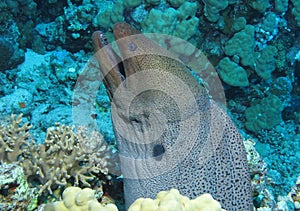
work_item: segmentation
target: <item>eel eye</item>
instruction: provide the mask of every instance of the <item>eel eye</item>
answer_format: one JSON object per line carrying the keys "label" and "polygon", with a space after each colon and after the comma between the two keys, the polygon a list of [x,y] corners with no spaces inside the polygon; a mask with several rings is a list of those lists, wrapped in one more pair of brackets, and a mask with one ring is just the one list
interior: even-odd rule
{"label": "eel eye", "polygon": [[128,44],[128,49],[131,51],[135,51],[137,47],[135,43],[131,42]]}
{"label": "eel eye", "polygon": [[108,41],[106,36],[105,36],[103,32],[101,32],[100,35],[100,39],[102,44],[104,45],[108,45]]}

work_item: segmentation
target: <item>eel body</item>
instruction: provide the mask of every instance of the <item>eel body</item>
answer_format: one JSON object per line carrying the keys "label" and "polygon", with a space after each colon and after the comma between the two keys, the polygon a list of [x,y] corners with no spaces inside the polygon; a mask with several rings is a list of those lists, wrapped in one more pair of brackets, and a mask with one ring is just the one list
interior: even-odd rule
{"label": "eel body", "polygon": [[117,23],[114,28],[114,34],[119,51],[118,55],[101,32],[97,31],[93,35],[96,56],[99,62],[101,71],[104,76],[103,80],[111,101],[114,130],[120,155],[122,173],[124,177],[124,192],[127,209],[137,198],[144,197],[154,198],[159,191],[177,188],[181,194],[194,198],[203,193],[210,193],[227,211],[252,211],[252,197],[251,184],[243,141],[237,129],[225,111],[218,106],[208,95],[206,90],[193,75],[189,69],[169,52],[141,34],[136,29],[125,23]]}

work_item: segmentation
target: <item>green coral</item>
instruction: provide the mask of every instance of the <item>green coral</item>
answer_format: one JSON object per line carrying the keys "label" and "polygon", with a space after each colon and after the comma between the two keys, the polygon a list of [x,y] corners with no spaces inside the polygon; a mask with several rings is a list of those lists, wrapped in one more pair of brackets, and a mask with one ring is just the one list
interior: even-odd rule
{"label": "green coral", "polygon": [[237,17],[239,18],[234,19],[234,21],[232,25],[232,31],[237,32],[237,31],[241,31],[246,25],[246,18],[242,17]]}
{"label": "green coral", "polygon": [[183,4],[185,1],[186,0],[167,0],[168,2],[169,3],[170,3],[172,7],[176,8]]}
{"label": "green coral", "polygon": [[232,86],[248,86],[249,84],[248,77],[245,69],[244,69],[234,62],[233,62],[227,57],[225,57],[219,62],[218,67],[218,71],[220,76],[223,81]]}
{"label": "green coral", "polygon": [[159,5],[161,1],[162,0],[145,0],[146,2],[147,3],[153,5]]}
{"label": "green coral", "polygon": [[[183,39],[188,40],[197,33],[197,28],[200,20],[196,17],[197,7],[197,2],[184,2],[178,9],[170,8],[164,10],[152,8],[148,14],[141,23],[142,31],[148,33],[159,33],[171,35],[179,37]],[[157,20],[161,20],[158,23]]]}
{"label": "green coral", "polygon": [[275,57],[277,56],[277,48],[273,46],[270,45],[268,46],[260,52],[256,52],[255,55],[255,70],[258,75],[262,78],[266,80],[271,78],[271,73],[275,70],[276,66],[276,61]]}
{"label": "green coral", "polygon": [[225,44],[225,54],[229,56],[233,56],[238,55],[241,59],[241,63],[245,66],[251,66],[251,68],[254,64],[254,52],[255,42],[254,35],[255,27],[251,25],[246,25],[244,29],[242,31],[235,33],[233,37]]}
{"label": "green coral", "polygon": [[275,94],[273,95],[279,96],[282,98],[280,99],[288,100],[290,99],[292,90],[293,90],[293,86],[292,83],[289,78],[285,77],[278,77],[275,79],[271,81],[273,82],[270,88],[270,93]]}
{"label": "green coral", "polygon": [[278,18],[275,13],[272,12],[270,13],[263,19],[263,24],[262,22],[261,29],[262,29],[266,32],[268,32],[272,34],[277,28],[278,26]]}
{"label": "green coral", "polygon": [[287,11],[288,7],[288,0],[275,0],[275,10],[278,12],[283,13]]}
{"label": "green coral", "polygon": [[124,6],[127,8],[132,8],[136,7],[142,3],[142,0],[124,0],[123,3],[124,1]]}
{"label": "green coral", "polygon": [[298,26],[300,26],[300,1],[298,0],[291,0],[294,6],[292,10],[292,13],[294,16]]}
{"label": "green coral", "polygon": [[205,5],[204,10],[205,15],[208,20],[212,22],[217,22],[219,20],[220,16],[220,11],[224,10],[228,5],[228,1],[226,0],[221,1],[211,0],[202,0]]}
{"label": "green coral", "polygon": [[271,5],[269,1],[270,0],[254,0],[256,1],[251,1],[250,4],[251,7],[257,11],[261,13],[264,13],[270,6],[271,8]]}
{"label": "green coral", "polygon": [[[142,27],[144,32],[151,33],[157,33],[168,34],[175,29],[178,12],[173,8],[168,8],[168,9],[164,11],[157,9],[153,8],[143,20],[141,24],[141,28]],[[157,20],[160,20],[160,23],[156,23]]]}
{"label": "green coral", "polygon": [[194,2],[186,2],[184,3],[177,9],[178,13],[178,19],[181,20],[187,20],[191,18],[195,18],[196,14],[198,8],[196,3]]}
{"label": "green coral", "polygon": [[106,29],[111,28],[113,28],[113,25],[118,22],[124,21],[124,18],[123,13],[125,8],[124,3],[122,0],[117,0],[114,4],[110,5],[103,5],[103,7],[107,8],[104,10],[100,10],[93,20],[93,26],[96,27],[101,27]]}
{"label": "green coral", "polygon": [[267,97],[260,100],[257,100],[252,103],[250,107],[246,109],[245,113],[246,121],[245,126],[247,130],[257,133],[258,132],[262,129],[270,129],[281,122],[282,118],[281,117],[281,113],[283,109],[283,105],[281,101],[278,97],[274,95],[271,95]]}

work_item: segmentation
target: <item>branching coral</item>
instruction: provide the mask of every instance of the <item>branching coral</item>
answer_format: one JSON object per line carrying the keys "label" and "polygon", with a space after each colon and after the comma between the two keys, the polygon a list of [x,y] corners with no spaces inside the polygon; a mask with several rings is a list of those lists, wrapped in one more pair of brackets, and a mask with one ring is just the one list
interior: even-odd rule
{"label": "branching coral", "polygon": [[68,179],[74,179],[74,186],[81,184],[84,186],[90,186],[88,181],[94,179],[96,174],[101,173],[108,176],[108,166],[115,166],[107,164],[114,161],[110,160],[112,151],[108,150],[102,135],[97,132],[93,132],[89,135],[86,130],[82,128],[78,130],[78,137],[74,132],[72,127],[58,124],[54,127],[48,129],[45,141],[45,143],[36,146],[31,139],[30,143],[26,141],[28,139],[30,126],[27,123],[20,127],[22,115],[15,118],[15,114],[11,116],[11,124],[0,127],[1,134],[0,139],[1,146],[0,157],[2,161],[9,162],[18,161],[22,165],[26,177],[37,177],[41,184],[39,194],[46,190],[52,193],[53,188],[58,185],[66,186]]}
{"label": "branching coral", "polygon": [[106,169],[103,170],[88,161],[87,154],[84,153],[79,144],[71,127],[62,125],[57,125],[56,128],[52,128],[48,129],[46,139],[44,144],[38,145],[37,149],[32,148],[32,155],[23,160],[22,163],[26,175],[38,175],[42,185],[39,192],[42,193],[46,188],[51,194],[52,192],[51,186],[55,185],[61,185],[63,186],[67,184],[67,179],[74,177],[74,184],[78,185],[81,181],[84,185],[89,186],[87,181],[93,178],[92,173],[96,173],[103,172],[107,173]]}
{"label": "branching coral", "polygon": [[[112,173],[115,175],[119,175],[121,174],[119,165],[119,160],[118,154],[116,154],[114,149],[107,145],[103,138],[102,134],[96,131],[94,131],[88,132],[87,128],[85,127],[81,127],[77,128],[76,138],[77,138],[82,150],[86,155],[87,153],[89,163],[92,163],[102,170],[103,173],[108,174],[108,172]],[[98,141],[101,140],[103,141]]]}
{"label": "branching coral", "polygon": [[27,123],[20,126],[20,125],[22,121],[22,115],[20,115],[16,117],[16,115],[11,115],[10,119],[10,123],[5,125],[0,125],[0,160],[10,163],[18,160],[19,157],[26,152],[26,150],[28,147],[28,142],[30,135],[28,131],[32,126]]}

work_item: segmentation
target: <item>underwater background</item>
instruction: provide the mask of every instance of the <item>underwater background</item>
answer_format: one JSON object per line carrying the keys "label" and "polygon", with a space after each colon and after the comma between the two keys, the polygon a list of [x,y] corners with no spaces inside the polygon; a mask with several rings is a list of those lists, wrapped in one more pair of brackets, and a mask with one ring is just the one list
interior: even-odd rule
{"label": "underwater background", "polygon": [[[44,204],[60,201],[63,190],[68,186],[90,187],[96,191],[97,198],[102,198],[102,203],[115,203],[120,210],[124,209],[122,198],[122,178],[119,172],[117,152],[110,114],[110,102],[103,85],[95,80],[98,76],[98,65],[93,59],[94,52],[91,38],[93,31],[100,30],[105,33],[109,41],[113,41],[112,29],[114,24],[122,21],[130,24],[143,33],[155,33],[172,35],[188,41],[202,51],[216,70],[221,80],[225,92],[228,112],[244,138],[251,175],[255,210],[265,211],[272,210],[300,210],[300,31],[300,0],[225,0],[221,1],[207,0],[105,0],[1,0],[0,5],[0,162],[0,210],[42,210]],[[89,133],[86,128],[80,127],[75,130],[72,113],[72,107],[88,99],[89,95],[74,98],[75,90],[89,90],[95,87],[97,91],[93,103],[92,113],[86,113],[96,121],[99,132]],[[81,83],[82,78],[91,83]],[[82,74],[88,69],[92,71],[87,74]]]}

